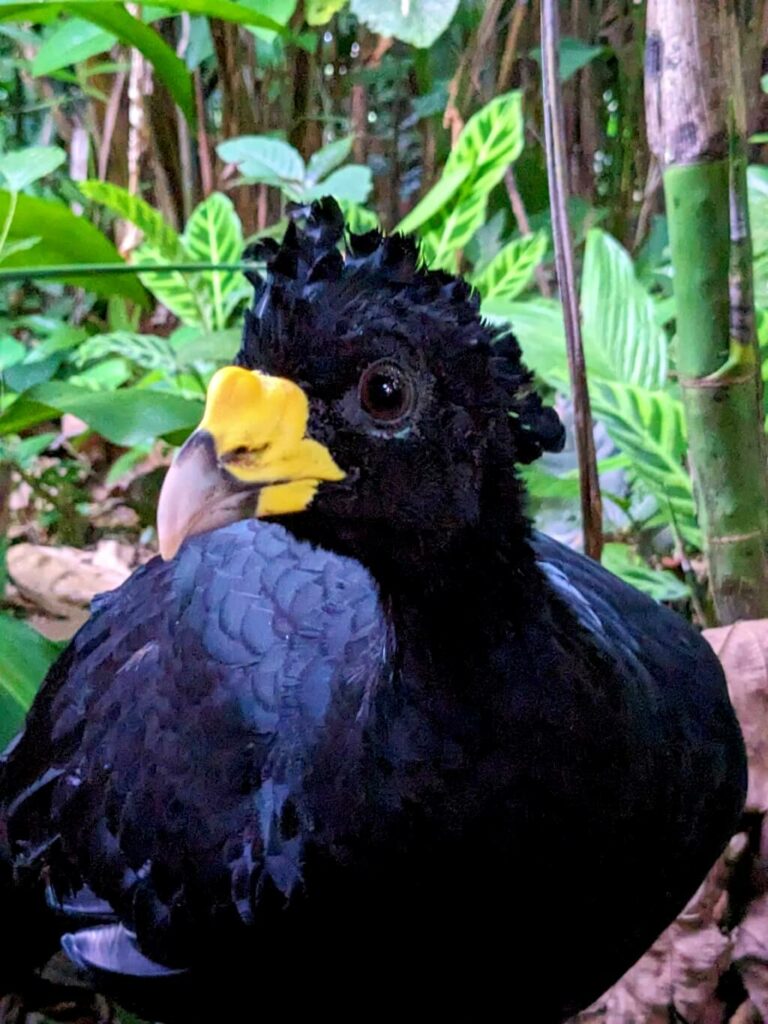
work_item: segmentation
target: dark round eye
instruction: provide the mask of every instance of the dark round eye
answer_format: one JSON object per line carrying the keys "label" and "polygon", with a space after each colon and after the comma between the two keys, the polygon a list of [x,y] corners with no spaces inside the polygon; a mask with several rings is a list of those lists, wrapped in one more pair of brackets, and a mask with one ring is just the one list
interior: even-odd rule
{"label": "dark round eye", "polygon": [[401,368],[391,363],[379,362],[367,368],[361,376],[358,388],[360,404],[364,411],[378,421],[392,423],[402,419],[412,410],[414,399],[414,391],[412,383]]}

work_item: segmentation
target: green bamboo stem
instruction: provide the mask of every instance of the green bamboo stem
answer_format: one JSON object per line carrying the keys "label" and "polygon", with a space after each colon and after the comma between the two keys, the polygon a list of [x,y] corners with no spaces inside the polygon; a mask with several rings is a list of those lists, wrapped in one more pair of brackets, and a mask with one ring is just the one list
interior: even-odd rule
{"label": "green bamboo stem", "polygon": [[695,475],[699,516],[706,544],[716,609],[721,622],[768,614],[768,564],[766,542],[768,535],[768,490],[757,381],[758,365],[752,337],[739,338],[730,330],[729,270],[731,258],[729,203],[729,164],[727,159],[668,168],[664,178],[675,279],[678,333],[678,366],[688,429],[690,456]]}
{"label": "green bamboo stem", "polygon": [[733,53],[738,50],[738,27],[730,0],[703,5],[693,0],[649,0],[646,72],[647,120],[651,147],[662,164],[677,306],[677,367],[682,390],[698,513],[703,533],[716,612],[721,623],[768,616],[768,488],[759,357],[754,325],[751,274],[751,246],[744,194],[742,88],[740,68],[734,65]]}
{"label": "green bamboo stem", "polygon": [[251,262],[225,263],[193,262],[191,263],[173,263],[158,265],[115,263],[92,263],[23,267],[0,269],[0,284],[19,281],[96,276],[108,276],[130,274],[143,274],[196,273],[216,271],[221,272],[246,271],[256,269],[257,265]]}

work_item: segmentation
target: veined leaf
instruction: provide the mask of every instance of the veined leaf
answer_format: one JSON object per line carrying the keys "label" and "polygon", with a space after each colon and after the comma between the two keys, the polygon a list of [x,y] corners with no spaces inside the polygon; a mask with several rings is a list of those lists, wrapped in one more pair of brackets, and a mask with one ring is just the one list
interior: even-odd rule
{"label": "veined leaf", "polygon": [[[224,263],[236,263],[241,259],[243,247],[242,225],[230,199],[220,193],[214,193],[197,206],[190,216],[183,239],[185,248],[192,259],[201,262]],[[236,271],[213,271],[199,274],[199,281],[208,294],[212,312],[210,325],[214,331],[224,330],[232,308],[227,299],[234,293],[243,294],[245,282],[243,275]]]}
{"label": "veined leaf", "polygon": [[503,247],[500,251],[483,270],[472,278],[471,282],[484,299],[497,298],[513,300],[525,289],[531,280],[535,270],[543,258],[547,245],[547,236],[543,232],[514,240]]}
{"label": "veined leaf", "polygon": [[114,34],[120,41],[139,50],[152,65],[158,79],[162,81],[190,124],[194,125],[196,121],[196,109],[192,79],[184,62],[163,39],[156,30],[133,16],[120,3],[90,3],[76,2],[64,4],[64,9],[97,25],[101,28]]}
{"label": "veined leaf", "polygon": [[354,140],[353,136],[348,136],[328,143],[310,157],[306,171],[306,179],[309,184],[317,183],[346,160],[350,155]]}
{"label": "veined leaf", "polygon": [[[160,303],[187,325],[210,327],[210,311],[207,291],[200,286],[200,273],[171,272],[165,271],[161,274],[145,273],[140,275],[141,281]],[[134,255],[136,262],[145,265],[167,266],[168,261],[151,245],[145,242],[136,251]]]}
{"label": "veined leaf", "polygon": [[17,399],[0,417],[0,435],[14,433],[67,412],[79,417],[98,433],[111,442],[128,447],[168,434],[191,429],[200,421],[203,409],[202,401],[197,401],[164,391],[138,388],[123,388],[113,391],[95,391],[61,381],[50,381],[31,388]]}
{"label": "veined leaf", "polygon": [[[18,199],[15,215],[10,228],[9,237],[12,241],[37,236],[41,241],[25,251],[11,253],[3,262],[3,267],[25,266],[38,267],[54,264],[72,265],[78,263],[124,263],[111,242],[84,218],[75,216],[66,205],[57,201],[21,194]],[[74,274],[65,281],[99,295],[121,295],[143,305],[147,303],[147,296],[136,277],[131,275],[81,277]],[[0,190],[0,223],[7,216],[10,193]]]}
{"label": "veined leaf", "polygon": [[[567,80],[598,57],[609,52],[606,47],[590,45],[578,39],[570,37],[562,37],[560,41],[559,54],[559,76],[561,81]],[[536,47],[530,51],[530,55],[541,65],[541,47]]]}
{"label": "veined leaf", "polygon": [[374,32],[386,37],[392,36],[416,47],[423,48],[431,46],[448,27],[459,5],[459,0],[409,0],[409,3],[375,0],[351,0],[351,12]]}
{"label": "veined leaf", "polygon": [[3,154],[0,158],[0,177],[7,188],[13,192],[20,192],[36,181],[57,169],[66,159],[66,153],[60,148],[53,146],[32,146]]}
{"label": "veined leaf", "polygon": [[523,147],[522,93],[514,91],[495,98],[468,121],[446,163],[444,177],[453,176],[461,167],[470,169],[461,184],[453,194],[447,207],[424,225],[424,248],[426,256],[432,267],[452,269],[456,254],[469,240],[484,220],[488,194],[501,180],[507,167],[518,157]]}
{"label": "veined leaf", "polygon": [[[511,301],[500,298],[490,298],[482,303],[481,309],[483,316],[493,323],[510,325],[520,343],[526,364],[543,380],[551,386],[567,393],[570,389],[562,306],[557,300],[538,298],[522,301]],[[585,338],[585,356],[590,378],[612,379],[612,371],[603,351]]]}
{"label": "veined leaf", "polygon": [[653,391],[641,387],[593,378],[590,382],[590,395],[594,414],[603,422],[615,444],[632,459],[632,470],[659,502],[662,508],[668,509],[675,526],[683,537],[694,546],[701,547],[701,535],[697,523],[691,481],[683,462],[686,449],[686,436],[682,402],[664,391]]}
{"label": "veined leaf", "polygon": [[112,212],[132,223],[143,232],[145,241],[150,244],[155,251],[168,260],[182,262],[190,258],[178,233],[163,219],[162,215],[144,200],[132,194],[126,189],[110,183],[92,179],[77,183],[79,191],[88,198],[104,206]]}
{"label": "veined leaf", "polygon": [[648,565],[633,548],[627,544],[617,543],[608,543],[603,547],[602,560],[603,566],[625,581],[658,601],[679,601],[690,597],[690,589],[687,584],[668,570],[655,569]]}
{"label": "veined leaf", "polygon": [[668,343],[665,332],[657,323],[655,305],[650,295],[638,281],[630,254],[612,236],[600,229],[594,228],[588,232],[581,288],[581,301],[584,333],[594,348],[602,347],[612,368],[612,379],[651,388],[662,388],[666,380]]}
{"label": "veined leaf", "polygon": [[303,192],[303,200],[308,201],[328,195],[360,204],[365,203],[369,196],[373,186],[372,173],[369,167],[361,165],[352,164],[335,170],[323,180]]}
{"label": "veined leaf", "polygon": [[236,164],[244,177],[274,185],[290,184],[301,186],[304,180],[306,169],[303,159],[294,147],[280,139],[263,135],[250,135],[227,140],[217,146],[217,153],[224,162]]}
{"label": "veined leaf", "polygon": [[36,76],[46,75],[107,51],[111,48],[116,38],[114,34],[85,19],[70,17],[60,22],[40,46],[32,62],[32,73]]}
{"label": "veined leaf", "polygon": [[0,613],[0,747],[4,748],[21,728],[27,711],[49,667],[59,653],[59,646],[48,640],[24,622]]}

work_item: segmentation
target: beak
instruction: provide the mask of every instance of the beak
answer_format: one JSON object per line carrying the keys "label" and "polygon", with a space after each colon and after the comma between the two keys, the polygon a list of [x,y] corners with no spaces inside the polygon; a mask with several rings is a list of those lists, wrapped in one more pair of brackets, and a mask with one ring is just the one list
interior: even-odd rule
{"label": "beak", "polygon": [[186,537],[212,530],[250,514],[260,517],[303,511],[309,506],[321,482],[343,480],[344,476],[325,446],[305,436],[310,406],[305,393],[293,382],[236,367],[227,367],[215,373],[209,385],[204,416],[199,426],[178,452],[164,480],[158,505],[157,528],[161,556],[167,560],[173,557]]}

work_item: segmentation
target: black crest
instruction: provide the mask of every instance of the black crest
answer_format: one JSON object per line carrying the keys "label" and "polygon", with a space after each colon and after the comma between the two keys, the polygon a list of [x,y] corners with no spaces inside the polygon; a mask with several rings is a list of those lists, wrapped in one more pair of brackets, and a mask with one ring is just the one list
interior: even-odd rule
{"label": "black crest", "polygon": [[310,309],[354,298],[355,289],[396,306],[428,311],[440,326],[439,344],[472,351],[474,357],[485,351],[491,377],[502,393],[510,418],[518,462],[530,463],[544,451],[560,451],[564,442],[564,430],[555,410],[544,406],[534,387],[532,376],[523,364],[519,345],[512,334],[489,326],[481,320],[479,297],[464,280],[440,270],[429,270],[424,266],[417,240],[411,235],[394,234],[387,237],[376,229],[362,234],[346,233],[343,215],[336,201],[328,196],[306,207],[296,206],[290,210],[291,219],[281,243],[269,238],[246,249],[245,258],[264,264],[264,273],[248,272],[255,291],[252,309],[247,313],[242,344],[236,360],[239,365],[260,366],[266,354],[281,346]]}

